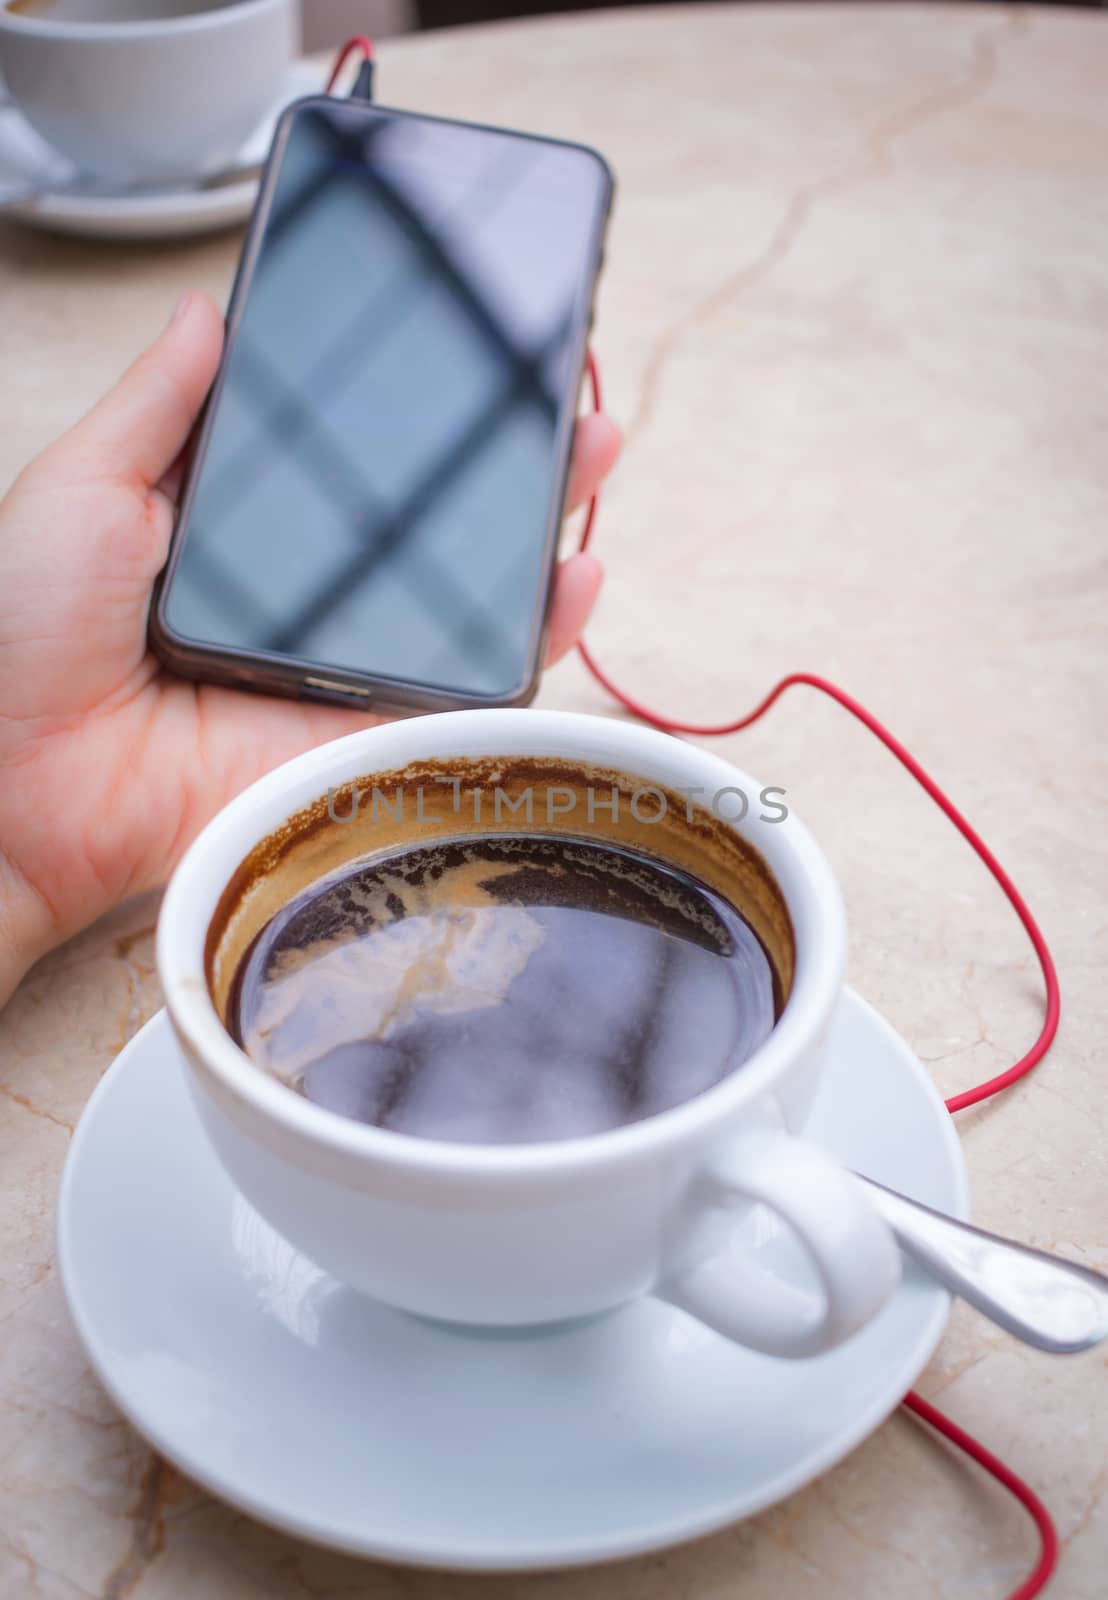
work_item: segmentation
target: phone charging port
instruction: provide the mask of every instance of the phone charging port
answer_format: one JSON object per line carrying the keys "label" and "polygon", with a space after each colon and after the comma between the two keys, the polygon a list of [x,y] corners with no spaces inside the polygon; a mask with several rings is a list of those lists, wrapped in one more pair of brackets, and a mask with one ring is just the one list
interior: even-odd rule
{"label": "phone charging port", "polygon": [[305,688],[312,688],[324,691],[330,696],[341,698],[357,704],[366,704],[372,697],[372,691],[367,688],[356,687],[339,681],[313,676],[305,676],[303,681]]}

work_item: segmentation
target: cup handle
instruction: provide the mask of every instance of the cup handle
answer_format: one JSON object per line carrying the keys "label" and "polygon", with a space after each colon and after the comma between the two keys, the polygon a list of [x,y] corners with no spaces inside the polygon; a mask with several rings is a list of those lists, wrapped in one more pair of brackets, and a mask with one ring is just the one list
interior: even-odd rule
{"label": "cup handle", "polygon": [[692,1223],[709,1208],[725,1207],[737,1200],[764,1203],[789,1225],[807,1251],[819,1283],[816,1294],[787,1283],[767,1269],[754,1265],[739,1275],[717,1255],[662,1281],[654,1290],[655,1296],[685,1311],[719,1333],[753,1350],[787,1358],[811,1357],[833,1349],[869,1321],[887,1301],[899,1278],[900,1256],[890,1230],[866,1200],[859,1185],[818,1146],[776,1130],[748,1137],[702,1173],[689,1197]]}

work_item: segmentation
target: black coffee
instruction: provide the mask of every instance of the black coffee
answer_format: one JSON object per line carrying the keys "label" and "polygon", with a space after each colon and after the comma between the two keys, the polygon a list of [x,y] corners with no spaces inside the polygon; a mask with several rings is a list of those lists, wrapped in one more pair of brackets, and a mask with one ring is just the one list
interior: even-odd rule
{"label": "black coffee", "polygon": [[706,1090],[742,1064],[770,1033],[778,1013],[773,969],[755,933],[731,906],[697,879],[637,851],[563,837],[512,834],[417,846],[320,880],[276,915],[255,939],[236,972],[229,1009],[232,1032],[257,1063],[323,1106],[358,1120],[411,1135],[464,1142],[509,1143],[543,1141],[602,1132],[664,1111]]}

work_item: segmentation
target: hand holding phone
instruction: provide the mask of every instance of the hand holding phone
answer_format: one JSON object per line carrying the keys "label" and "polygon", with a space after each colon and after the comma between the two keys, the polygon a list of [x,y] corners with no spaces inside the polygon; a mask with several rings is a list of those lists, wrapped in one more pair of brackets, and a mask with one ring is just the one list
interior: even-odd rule
{"label": "hand holding phone", "polygon": [[[145,646],[152,587],[165,560],[175,513],[176,464],[217,369],[223,341],[222,316],[208,296],[195,291],[184,294],[167,327],[87,416],[25,468],[0,502],[0,765],[5,775],[0,787],[0,1006],[35,959],[128,897],[162,884],[197,831],[246,785],[289,758],[377,719],[365,710],[266,699],[160,672]],[[550,625],[548,660],[569,650],[581,631],[600,578],[591,558],[572,555],[558,567]],[[618,432],[605,417],[587,416],[578,423],[570,495],[579,504],[594,493],[618,451]]]}

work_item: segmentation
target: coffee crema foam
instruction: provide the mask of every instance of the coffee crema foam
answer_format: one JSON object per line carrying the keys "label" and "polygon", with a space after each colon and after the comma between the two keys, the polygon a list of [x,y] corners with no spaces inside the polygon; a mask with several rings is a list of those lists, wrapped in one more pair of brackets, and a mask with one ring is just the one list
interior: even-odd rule
{"label": "coffee crema foam", "polygon": [[402,1133],[465,1142],[522,1143],[593,1134],[659,1113],[702,1092],[738,1068],[763,1041],[776,1022],[775,973],[756,935],[734,908],[712,890],[666,862],[609,843],[546,834],[456,838],[349,865],[307,888],[260,930],[240,965],[230,996],[231,1030],[257,1064],[329,1110]]}
{"label": "coffee crema foam", "polygon": [[[415,761],[405,766],[362,775],[292,815],[253,847],[229,880],[210,923],[204,955],[208,986],[219,1017],[228,1025],[231,983],[248,947],[267,924],[307,888],[356,861],[382,858],[439,836],[502,836],[522,832],[560,837],[568,834],[643,852],[685,871],[739,909],[768,953],[774,971],[779,1010],[791,990],[795,960],[793,930],[781,890],[756,848],[702,805],[641,775],[595,763],[550,757],[490,756]],[[517,805],[530,789],[535,795],[534,820],[524,830],[506,810],[500,816],[486,803],[478,821],[465,798],[473,791],[492,793],[498,788]],[[667,814],[658,822],[643,822],[630,811],[630,799],[638,789],[654,786],[667,798]],[[570,789],[580,798],[572,813],[546,824],[542,795]],[[405,800],[398,817],[367,804],[352,809],[352,795],[374,789]],[[604,811],[590,816],[586,801],[589,787],[622,796],[618,819]],[[336,824],[329,812],[353,820]],[[460,788],[463,814],[454,805]]]}

